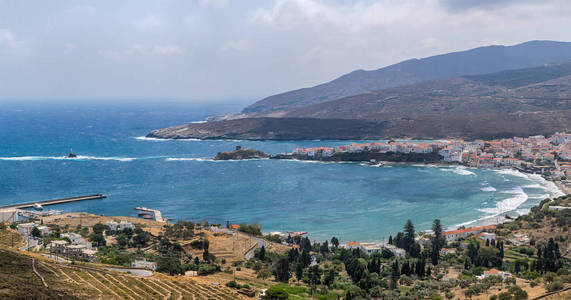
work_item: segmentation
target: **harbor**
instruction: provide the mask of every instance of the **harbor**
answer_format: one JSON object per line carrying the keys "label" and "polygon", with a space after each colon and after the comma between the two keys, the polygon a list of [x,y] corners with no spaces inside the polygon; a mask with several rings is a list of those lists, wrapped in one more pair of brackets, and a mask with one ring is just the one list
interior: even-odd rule
{"label": "harbor", "polygon": [[144,207],[136,207],[135,209],[140,211],[142,212],[138,214],[141,215],[147,215],[144,213],[152,213],[156,222],[165,223],[166,221],[167,220],[163,219],[161,211],[148,208]]}

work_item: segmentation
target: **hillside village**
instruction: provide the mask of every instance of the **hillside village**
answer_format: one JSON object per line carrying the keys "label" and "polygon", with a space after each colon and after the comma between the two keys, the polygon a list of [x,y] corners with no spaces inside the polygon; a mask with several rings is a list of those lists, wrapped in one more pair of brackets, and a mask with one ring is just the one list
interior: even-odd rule
{"label": "hillside village", "polygon": [[540,135],[523,138],[517,137],[485,141],[480,139],[469,142],[461,140],[411,142],[396,141],[365,143],[352,143],[348,145],[333,147],[295,148],[289,157],[302,159],[329,160],[350,153],[364,153],[376,154],[380,153],[425,154],[438,153],[441,162],[461,164],[471,167],[486,168],[515,168],[521,171],[540,174],[551,180],[561,180],[566,187],[571,188],[571,182],[566,179],[571,177],[571,133],[556,133],[549,137]]}

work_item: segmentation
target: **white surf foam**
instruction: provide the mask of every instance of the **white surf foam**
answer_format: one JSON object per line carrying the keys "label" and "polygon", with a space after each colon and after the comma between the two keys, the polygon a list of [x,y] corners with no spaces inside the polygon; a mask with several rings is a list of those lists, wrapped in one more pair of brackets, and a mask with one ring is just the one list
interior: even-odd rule
{"label": "white surf foam", "polygon": [[527,178],[529,177],[525,174],[516,170],[512,169],[503,169],[499,170],[492,170],[495,172],[499,174],[505,175],[509,175],[523,178]]}
{"label": "white surf foam", "polygon": [[107,157],[87,156],[83,156],[79,155],[79,156],[71,158],[66,156],[31,156],[9,157],[0,157],[0,160],[9,161],[29,161],[52,160],[63,160],[75,161],[98,160],[112,160],[126,162],[132,161],[137,158],[121,157]]}
{"label": "white surf foam", "polygon": [[207,158],[166,158],[165,161],[214,161],[213,159]]}
{"label": "white surf foam", "polygon": [[487,186],[480,189],[485,192],[495,192],[496,190],[497,189],[491,186]]}
{"label": "white surf foam", "polygon": [[140,136],[138,137],[134,137],[135,139],[145,141],[203,141],[200,139],[189,138],[187,139],[167,139],[148,137],[144,136]]}
{"label": "white surf foam", "polygon": [[492,216],[496,216],[503,213],[514,210],[516,209],[528,199],[528,195],[524,192],[522,188],[515,188],[515,189],[501,192],[503,193],[514,194],[514,196],[505,199],[496,203],[496,207],[478,209],[481,211],[487,213],[492,214]]}
{"label": "white surf foam", "polygon": [[452,172],[456,174],[465,176],[469,175],[473,175],[475,176],[477,175],[473,172],[466,169],[466,167],[460,166],[453,168],[440,168],[441,171],[450,172]]}

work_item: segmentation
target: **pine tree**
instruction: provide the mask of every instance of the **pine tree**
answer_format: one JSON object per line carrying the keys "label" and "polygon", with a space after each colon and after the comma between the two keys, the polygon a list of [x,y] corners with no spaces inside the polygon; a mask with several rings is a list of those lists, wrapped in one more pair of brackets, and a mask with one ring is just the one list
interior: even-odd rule
{"label": "pine tree", "polygon": [[392,266],[391,270],[390,289],[393,290],[397,288],[397,283],[400,276],[398,264],[398,261],[395,261]]}
{"label": "pine tree", "polygon": [[391,234],[389,237],[388,244],[392,244],[391,245],[393,244],[393,239]]}
{"label": "pine tree", "polygon": [[403,247],[407,252],[409,251],[411,246],[414,242],[415,230],[414,226],[411,220],[409,219],[408,219],[403,228],[405,233]]}
{"label": "pine tree", "polygon": [[302,279],[303,275],[303,263],[299,261],[298,261],[296,265],[296,270],[295,274],[298,281]]}

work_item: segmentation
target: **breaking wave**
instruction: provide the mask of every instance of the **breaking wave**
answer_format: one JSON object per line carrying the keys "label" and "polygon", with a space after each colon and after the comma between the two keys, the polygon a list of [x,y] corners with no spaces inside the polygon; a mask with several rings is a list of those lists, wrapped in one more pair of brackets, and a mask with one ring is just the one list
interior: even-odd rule
{"label": "breaking wave", "polygon": [[466,169],[466,167],[458,166],[460,167],[450,168],[442,168],[439,170],[447,172],[452,172],[459,175],[465,175],[463,176],[472,175],[476,175],[475,173]]}
{"label": "breaking wave", "polygon": [[496,216],[503,213],[511,211],[516,209],[528,199],[528,195],[525,193],[521,187],[519,187],[511,190],[503,191],[501,192],[507,194],[512,194],[515,196],[507,198],[496,203],[496,207],[478,209],[481,211],[487,213],[492,214],[492,216]]}
{"label": "breaking wave", "polygon": [[496,190],[497,189],[491,186],[487,186],[482,188],[479,190],[486,192],[495,192]]}

